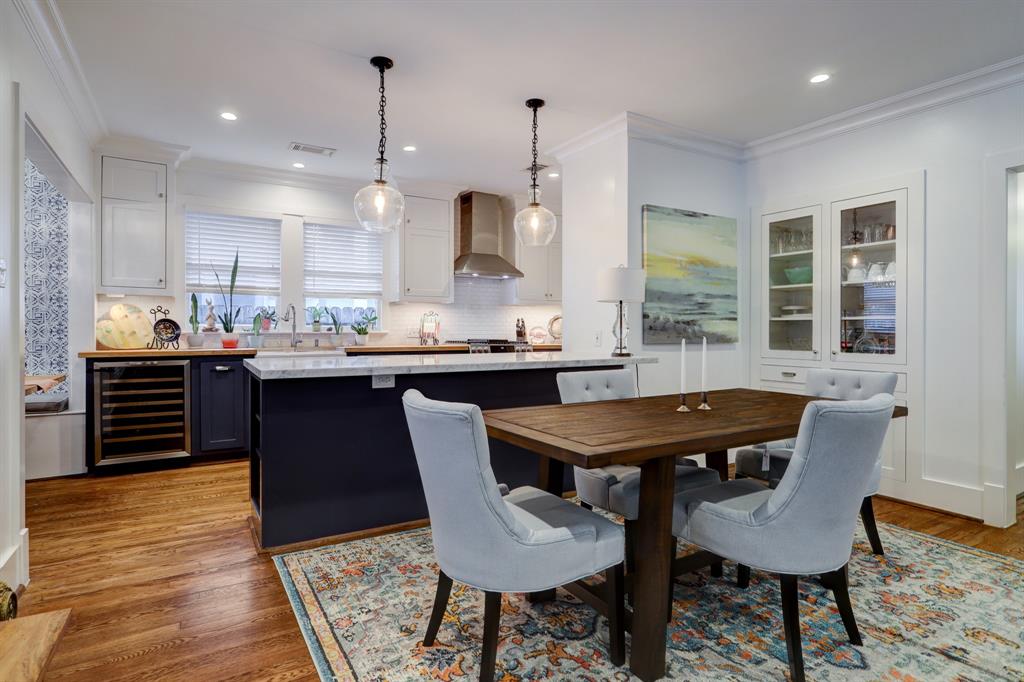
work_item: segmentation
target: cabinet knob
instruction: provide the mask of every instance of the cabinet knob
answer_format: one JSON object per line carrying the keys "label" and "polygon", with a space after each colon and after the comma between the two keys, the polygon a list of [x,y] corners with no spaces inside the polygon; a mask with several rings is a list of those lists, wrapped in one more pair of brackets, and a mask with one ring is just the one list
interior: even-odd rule
{"label": "cabinet knob", "polygon": [[818,350],[814,350],[812,351],[813,355],[817,356],[819,353],[819,351]]}
{"label": "cabinet knob", "polygon": [[164,198],[164,193],[160,192],[162,193],[158,193],[158,198]]}
{"label": "cabinet knob", "polygon": [[410,292],[411,290],[411,288],[406,288],[406,292]]}
{"label": "cabinet knob", "polygon": [[833,356],[837,356],[838,355],[838,351],[836,350],[832,350],[831,353]]}

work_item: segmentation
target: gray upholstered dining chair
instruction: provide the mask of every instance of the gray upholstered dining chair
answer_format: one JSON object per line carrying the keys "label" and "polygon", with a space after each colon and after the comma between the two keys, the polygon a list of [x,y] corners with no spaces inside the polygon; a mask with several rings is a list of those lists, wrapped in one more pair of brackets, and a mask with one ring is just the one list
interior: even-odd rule
{"label": "gray upholstered dining chair", "polygon": [[849,596],[846,567],[851,554],[857,510],[869,481],[896,402],[891,395],[880,394],[864,401],[814,401],[805,408],[789,465],[775,490],[754,481],[741,479],[676,494],[673,515],[673,535],[698,546],[711,555],[705,563],[725,558],[744,566],[780,575],[784,628],[792,682],[804,680],[798,606],[798,576],[820,575],[823,583],[831,589],[851,643],[862,644]]}
{"label": "gray upholstered dining chair", "polygon": [[[896,373],[863,372],[812,369],[807,371],[806,394],[812,396],[845,400],[856,400],[865,399],[881,393],[894,394],[897,382]],[[768,481],[773,485],[783,477],[792,455],[795,439],[788,439],[742,449],[737,452],[735,474],[736,478],[754,478]],[[882,467],[880,450],[860,508],[863,524],[874,554],[883,555],[884,550],[875,521],[872,498],[879,490]]]}
{"label": "gray upholstered dining chair", "polygon": [[[602,468],[592,469],[573,468],[577,494],[584,505],[604,509],[622,516],[625,521],[627,565],[631,565],[639,503],[640,467],[614,465]],[[633,372],[629,369],[565,372],[557,374],[556,378],[562,404],[634,398],[639,397]],[[720,482],[718,472],[697,466],[691,459],[679,458],[675,472],[676,491],[711,485]]]}
{"label": "gray upholstered dining chair", "polygon": [[403,394],[403,403],[429,511],[435,555],[440,568],[434,605],[422,643],[432,647],[445,614],[453,579],[485,592],[484,638],[479,680],[493,680],[496,660],[502,592],[539,592],[560,587],[604,571],[606,604],[609,626],[609,659],[615,666],[625,663],[624,605],[623,582],[624,538],[620,525],[556,496],[528,486],[517,488],[503,495],[493,475],[485,426],[480,409],[474,405],[430,400],[412,388]]}

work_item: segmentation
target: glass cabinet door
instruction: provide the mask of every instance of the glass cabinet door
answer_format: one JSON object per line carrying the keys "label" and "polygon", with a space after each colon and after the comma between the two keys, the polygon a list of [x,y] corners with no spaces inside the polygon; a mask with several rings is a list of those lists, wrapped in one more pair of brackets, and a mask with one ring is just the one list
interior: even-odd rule
{"label": "glass cabinet door", "polygon": [[762,356],[793,359],[819,359],[820,319],[820,245],[821,206],[814,206],[769,214],[762,216],[762,225],[764,264],[762,343]]}
{"label": "glass cabinet door", "polygon": [[905,363],[907,190],[902,189],[833,203],[831,216],[832,300],[831,354],[834,360],[867,363]]}

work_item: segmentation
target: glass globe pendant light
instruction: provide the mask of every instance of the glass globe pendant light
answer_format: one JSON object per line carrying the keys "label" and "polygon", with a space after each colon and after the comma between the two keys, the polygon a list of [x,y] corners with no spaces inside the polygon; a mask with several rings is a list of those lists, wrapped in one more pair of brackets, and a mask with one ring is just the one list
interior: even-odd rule
{"label": "glass globe pendant light", "polygon": [[545,104],[544,100],[534,98],[526,101],[526,106],[533,110],[531,184],[529,192],[529,205],[517,213],[514,220],[514,228],[520,242],[527,246],[544,246],[551,242],[555,234],[557,225],[554,213],[540,205],[540,190],[537,184],[537,146],[538,138],[537,133],[538,123],[537,110]]}
{"label": "glass globe pendant light", "polygon": [[375,56],[369,62],[380,72],[380,102],[379,107],[380,127],[379,156],[374,165],[374,181],[357,192],[354,199],[354,210],[359,223],[369,232],[389,232],[396,229],[404,213],[404,197],[389,180],[389,166],[385,155],[387,126],[385,116],[386,99],[385,95],[384,76],[385,71],[393,67],[393,62],[389,57]]}

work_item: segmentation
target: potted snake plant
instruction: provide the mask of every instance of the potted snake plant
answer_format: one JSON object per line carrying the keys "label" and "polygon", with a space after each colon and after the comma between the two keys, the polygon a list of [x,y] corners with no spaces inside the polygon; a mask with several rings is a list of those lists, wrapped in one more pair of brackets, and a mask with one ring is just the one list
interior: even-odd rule
{"label": "potted snake plant", "polygon": [[204,346],[204,338],[200,331],[200,323],[198,307],[198,300],[196,294],[192,293],[190,302],[191,308],[189,322],[192,332],[186,336],[187,345],[191,348],[198,348]]}
{"label": "potted snake plant", "polygon": [[342,326],[339,317],[335,314],[334,310],[325,306],[324,312],[330,319],[333,332],[329,338],[329,342],[334,346],[338,348],[343,346]]}
{"label": "potted snake plant", "polygon": [[248,338],[248,345],[252,348],[261,348],[263,339],[260,335],[263,327],[263,320],[262,313],[258,312],[253,318],[251,326],[251,332],[252,332]]}
{"label": "potted snake plant", "polygon": [[358,322],[351,325],[352,330],[356,333],[356,345],[367,345],[369,331],[378,320],[375,314],[364,312],[362,319]]}
{"label": "potted snake plant", "polygon": [[233,299],[237,278],[239,256],[237,248],[230,277],[228,294],[225,292],[218,273],[214,272],[221,295],[225,311],[218,316],[224,332],[221,337],[222,347],[226,349],[234,349],[238,347],[239,336],[235,331],[235,325],[241,312],[241,308],[234,308]]}

